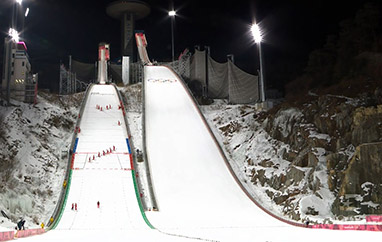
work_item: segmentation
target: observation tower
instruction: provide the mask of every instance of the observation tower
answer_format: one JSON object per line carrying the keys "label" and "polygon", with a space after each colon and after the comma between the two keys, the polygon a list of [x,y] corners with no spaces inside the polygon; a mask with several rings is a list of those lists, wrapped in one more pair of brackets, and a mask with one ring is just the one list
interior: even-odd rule
{"label": "observation tower", "polygon": [[150,7],[147,3],[137,0],[119,0],[121,1],[116,1],[109,4],[106,9],[106,12],[110,17],[121,20],[121,56],[130,56],[130,58],[133,58],[134,37],[134,33],[135,21],[143,18],[147,16],[150,12]]}

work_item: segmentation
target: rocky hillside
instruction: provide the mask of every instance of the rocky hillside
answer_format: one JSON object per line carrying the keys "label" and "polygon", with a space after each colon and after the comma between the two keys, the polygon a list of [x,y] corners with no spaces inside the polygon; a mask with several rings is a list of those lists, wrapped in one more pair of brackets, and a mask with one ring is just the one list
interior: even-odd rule
{"label": "rocky hillside", "polygon": [[9,107],[0,106],[0,119],[1,123],[0,136],[0,208],[10,219],[1,216],[0,227],[6,227],[13,228],[15,222],[22,218],[26,219],[26,227],[36,227],[42,222],[48,221],[53,211],[60,192],[67,161],[64,155],[70,143],[81,100],[83,95],[79,94],[60,98],[52,94],[40,92],[38,98],[38,103],[33,105],[12,101],[13,105]]}
{"label": "rocky hillside", "polygon": [[[341,96],[326,95],[314,97],[311,101],[305,103],[300,107],[281,107],[268,114],[264,114],[261,119],[265,129],[273,138],[289,145],[290,150],[283,152],[283,158],[295,166],[315,170],[319,168],[321,158],[328,175],[326,183],[330,191],[336,196],[331,208],[335,216],[365,214],[382,214],[381,191],[382,179],[381,167],[382,153],[380,149],[382,145],[382,106],[380,100],[380,90],[376,89],[373,95],[366,95],[356,98],[348,98]],[[291,110],[297,111],[299,115],[287,115],[284,123],[278,123],[279,117],[284,115]],[[324,185],[311,183],[311,187]]]}
{"label": "rocky hillside", "polygon": [[375,95],[362,95],[356,98],[350,98],[342,96],[326,95],[318,96],[311,93],[304,104],[292,105],[286,102],[267,112],[259,112],[251,105],[229,105],[222,101],[209,106],[202,106],[203,111],[225,150],[226,154],[239,177],[253,196],[267,208],[277,214],[298,221],[326,221],[362,219],[364,214],[382,214],[381,192],[382,180],[381,166],[382,154],[382,108],[378,88]]}

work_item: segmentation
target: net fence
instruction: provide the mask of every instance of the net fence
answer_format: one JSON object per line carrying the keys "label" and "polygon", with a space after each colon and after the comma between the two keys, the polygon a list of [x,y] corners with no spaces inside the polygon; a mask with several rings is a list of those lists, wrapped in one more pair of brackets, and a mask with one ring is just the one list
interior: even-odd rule
{"label": "net fence", "polygon": [[228,99],[230,103],[237,104],[245,104],[257,102],[259,101],[259,86],[258,76],[252,75],[242,70],[230,61],[223,63],[217,62],[210,57],[206,55],[206,51],[202,51],[195,49],[195,52],[191,58],[190,65],[190,73],[189,80],[199,82],[203,87],[207,87],[208,93],[208,97],[218,99]]}

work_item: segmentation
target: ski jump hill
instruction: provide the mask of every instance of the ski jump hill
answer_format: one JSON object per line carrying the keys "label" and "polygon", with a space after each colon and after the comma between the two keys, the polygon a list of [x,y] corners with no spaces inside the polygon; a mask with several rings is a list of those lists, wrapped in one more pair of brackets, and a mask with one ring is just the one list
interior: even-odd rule
{"label": "ski jump hill", "polygon": [[[153,193],[156,203],[156,209],[144,211],[137,186],[131,143],[129,137],[123,103],[115,85],[93,85],[88,88],[80,116],[80,120],[77,124],[72,157],[69,167],[69,172],[65,199],[49,231],[41,235],[29,237],[24,241],[284,241],[333,241],[339,239],[346,241],[357,241],[362,240],[377,241],[381,234],[377,232],[365,231],[357,231],[357,229],[367,229],[365,225],[343,225],[336,230],[330,229],[317,229],[313,226],[307,227],[278,218],[261,208],[242,188],[192,96],[181,79],[169,67],[152,65],[148,59],[144,34],[136,35],[139,51],[145,64],[144,71],[144,115],[143,120],[145,149]],[[338,229],[351,229],[346,232]],[[373,225],[376,231],[379,225]],[[99,200],[101,207],[96,207]]]}

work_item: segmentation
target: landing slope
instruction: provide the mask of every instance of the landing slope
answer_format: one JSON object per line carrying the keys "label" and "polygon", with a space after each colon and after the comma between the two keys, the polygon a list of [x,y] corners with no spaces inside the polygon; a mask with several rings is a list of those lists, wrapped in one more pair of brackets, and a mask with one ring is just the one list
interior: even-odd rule
{"label": "landing slope", "polygon": [[[63,215],[56,229],[40,236],[28,238],[28,240],[35,241],[152,241],[170,241],[174,239],[149,228],[143,220],[135,193],[131,169],[130,157],[127,142],[128,137],[122,111],[118,107],[120,103],[116,89],[111,85],[93,85],[90,91],[79,128],[78,142],[72,167],[72,176],[69,193]],[[72,204],[77,204],[77,211],[72,208]],[[97,208],[97,201],[101,203]]]}
{"label": "landing slope", "polygon": [[336,235],[353,239],[358,238],[372,238],[378,236],[374,233],[351,231],[346,232],[310,229],[292,226],[270,216],[258,207],[243,191],[233,177],[226,165],[222,154],[187,90],[175,74],[168,68],[161,66],[145,66],[145,73],[144,84],[146,144],[148,161],[150,165],[152,179],[159,211],[146,213],[151,223],[160,230],[170,233],[179,234],[192,237],[223,241],[305,241],[309,235],[309,241],[319,241],[332,238]]}

